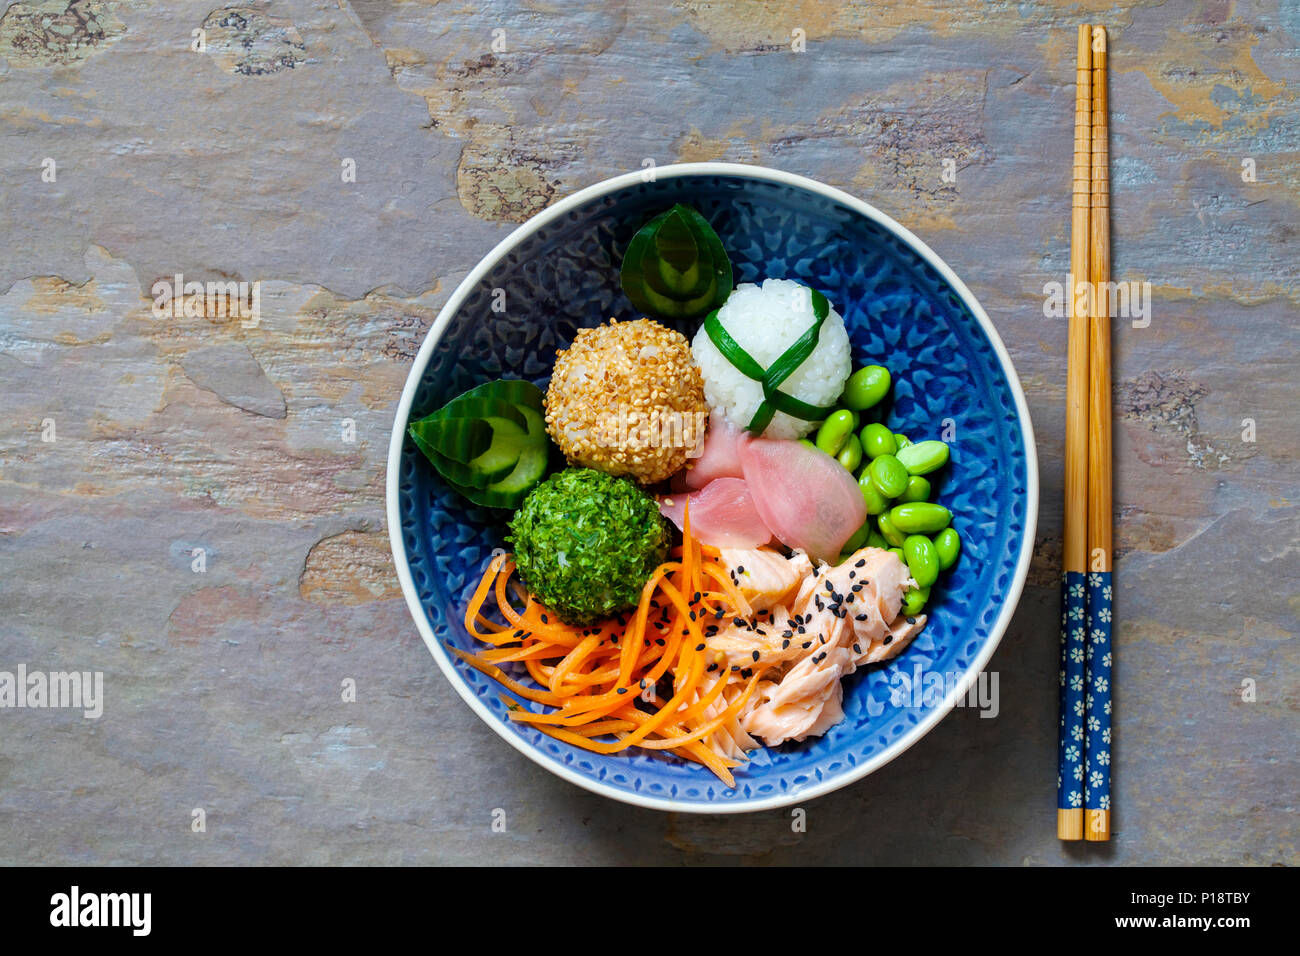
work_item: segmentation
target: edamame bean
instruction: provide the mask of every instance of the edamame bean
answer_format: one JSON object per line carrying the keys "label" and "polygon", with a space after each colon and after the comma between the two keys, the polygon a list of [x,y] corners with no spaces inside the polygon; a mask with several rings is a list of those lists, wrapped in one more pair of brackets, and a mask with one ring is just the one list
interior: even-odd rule
{"label": "edamame bean", "polygon": [[932,534],[945,528],[951,523],[952,513],[944,506],[928,502],[907,502],[893,507],[889,513],[890,521],[903,532],[909,534]]}
{"label": "edamame bean", "polygon": [[863,524],[848,540],[841,549],[843,553],[851,553],[860,549],[865,546],[868,539],[874,528],[874,524],[869,517]]}
{"label": "edamame bean", "polygon": [[878,490],[887,498],[896,498],[905,490],[908,476],[907,470],[895,456],[890,454],[884,454],[874,459],[868,467],[868,471]]}
{"label": "edamame bean", "polygon": [[931,486],[928,480],[920,476],[910,476],[905,491],[899,496],[901,502],[926,502],[931,494]]}
{"label": "edamame bean", "polygon": [[880,365],[870,365],[856,371],[848,378],[841,400],[847,408],[860,411],[873,407],[883,399],[889,390],[891,380],[889,370]]}
{"label": "edamame bean", "polygon": [[898,547],[892,547],[888,549],[889,553],[894,554],[905,564],[906,563],[903,551]]}
{"label": "edamame bean", "polygon": [[912,577],[919,588],[928,588],[937,581],[939,570],[938,559],[933,542],[926,536],[919,534],[906,536],[903,547],[906,562]]}
{"label": "edamame bean", "polygon": [[853,431],[853,413],[845,408],[833,413],[827,418],[818,431],[815,440],[815,446],[833,457],[839,454],[845,443],[847,438]]}
{"label": "edamame bean", "polygon": [[801,444],[811,449],[816,449],[817,446],[811,441],[806,438],[801,438],[797,441]]}
{"label": "edamame bean", "polygon": [[907,537],[893,525],[889,518],[887,513],[881,513],[876,518],[877,525],[881,534],[889,544],[895,548],[902,548]]}
{"label": "edamame bean", "polygon": [[871,477],[869,469],[863,469],[858,481],[866,506],[869,515],[880,515],[889,508],[889,500],[879,491]]}
{"label": "edamame bean", "polygon": [[930,587],[909,589],[904,595],[902,611],[905,616],[913,616],[919,614],[928,600],[931,591]]}
{"label": "edamame bean", "polygon": [[894,436],[898,450],[913,444],[907,436],[899,433],[895,433]]}
{"label": "edamame bean", "polygon": [[863,450],[857,435],[850,432],[843,447],[836,458],[842,466],[850,472],[855,472],[862,462]]}
{"label": "edamame bean", "polygon": [[896,456],[910,475],[923,475],[934,471],[943,466],[949,459],[949,447],[944,441],[928,440],[913,444],[899,450]]}
{"label": "edamame bean", "polygon": [[863,452],[868,458],[873,460],[883,455],[894,455],[898,448],[893,435],[885,425],[877,423],[872,423],[867,425],[862,429],[860,439]]}
{"label": "edamame bean", "polygon": [[955,563],[960,553],[961,541],[959,534],[953,527],[947,527],[934,536],[933,540],[941,571],[946,571]]}
{"label": "edamame bean", "polygon": [[888,542],[884,538],[874,527],[867,540],[866,547],[882,549],[887,550],[889,546]]}

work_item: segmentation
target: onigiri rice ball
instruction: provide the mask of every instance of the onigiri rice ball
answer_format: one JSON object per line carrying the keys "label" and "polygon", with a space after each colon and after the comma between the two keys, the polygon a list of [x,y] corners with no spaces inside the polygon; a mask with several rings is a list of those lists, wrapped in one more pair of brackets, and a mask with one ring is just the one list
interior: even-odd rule
{"label": "onigiri rice ball", "polygon": [[[745,283],[736,287],[718,312],[718,319],[731,337],[766,369],[813,325],[814,318],[810,289],[792,280],[769,278],[760,285]],[[819,407],[833,404],[839,397],[851,372],[851,348],[843,319],[832,306],[820,329],[818,343],[808,358],[780,386],[780,390],[800,400]],[[763,399],[761,384],[743,375],[718,349],[702,324],[692,342],[693,359],[702,372],[706,402],[739,428],[747,427]],[[815,425],[777,411],[762,437],[793,439],[809,434]]]}

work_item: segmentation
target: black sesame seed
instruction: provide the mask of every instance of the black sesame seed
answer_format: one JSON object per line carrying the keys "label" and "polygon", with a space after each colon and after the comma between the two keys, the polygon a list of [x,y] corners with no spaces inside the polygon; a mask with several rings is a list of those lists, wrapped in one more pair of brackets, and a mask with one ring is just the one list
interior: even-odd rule
{"label": "black sesame seed", "polygon": [[809,648],[812,644],[812,641],[807,641],[802,644],[802,648],[805,649]]}
{"label": "black sesame seed", "polygon": [[752,653],[752,659],[756,662],[758,662],[760,658],[760,653],[755,649]]}
{"label": "black sesame seed", "polygon": [[617,691],[618,694],[622,695],[627,693],[627,688],[618,688]]}
{"label": "black sesame seed", "polygon": [[860,645],[856,643],[853,645],[853,649],[856,654],[860,654],[861,652]]}
{"label": "black sesame seed", "polygon": [[742,678],[748,679],[752,675],[752,671],[750,668],[746,668],[740,671]]}
{"label": "black sesame seed", "polygon": [[660,646],[665,646],[666,642],[663,638],[657,638],[655,643]]}
{"label": "black sesame seed", "polygon": [[703,643],[701,643],[696,646],[695,650],[698,652],[704,650],[706,645]]}
{"label": "black sesame seed", "polygon": [[908,624],[914,624],[916,623],[916,619],[910,616],[906,618],[906,620]]}
{"label": "black sesame seed", "polygon": [[790,639],[785,639],[782,644],[782,648],[783,650],[788,648],[790,644]]}
{"label": "black sesame seed", "polygon": [[885,645],[889,645],[893,639],[893,634],[887,634],[882,643]]}
{"label": "black sesame seed", "polygon": [[712,672],[716,670],[718,666],[717,663],[710,663],[706,669],[707,672]]}
{"label": "black sesame seed", "polygon": [[865,559],[860,559],[855,565],[856,568],[861,568],[867,563]]}

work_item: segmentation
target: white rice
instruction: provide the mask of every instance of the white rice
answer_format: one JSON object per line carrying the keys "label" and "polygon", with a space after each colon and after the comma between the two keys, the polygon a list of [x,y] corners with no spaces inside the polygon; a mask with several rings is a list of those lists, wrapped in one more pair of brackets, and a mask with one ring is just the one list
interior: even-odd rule
{"label": "white rice", "polygon": [[[760,286],[750,283],[741,284],[731,293],[717,316],[731,337],[763,367],[767,368],[807,330],[814,321],[809,288],[790,280],[768,278]],[[851,372],[851,355],[849,339],[842,318],[832,306],[820,329],[818,344],[805,362],[779,386],[780,390],[812,405],[830,405],[838,399]],[[763,398],[761,384],[745,376],[719,352],[702,324],[692,343],[692,356],[703,374],[705,398],[711,408],[722,411],[730,422],[742,428],[748,425]],[[769,438],[799,438],[811,432],[814,424],[777,412],[763,435]]]}

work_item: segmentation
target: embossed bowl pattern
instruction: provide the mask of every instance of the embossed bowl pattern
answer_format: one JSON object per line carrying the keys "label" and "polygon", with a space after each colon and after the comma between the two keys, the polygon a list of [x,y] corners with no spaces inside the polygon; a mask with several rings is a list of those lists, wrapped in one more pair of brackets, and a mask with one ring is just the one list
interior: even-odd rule
{"label": "embossed bowl pattern", "polygon": [[[456,689],[502,736],[542,765],[577,784],[630,803],[672,810],[726,812],[784,806],[834,789],[873,770],[910,746],[949,710],[987,662],[1007,625],[1027,573],[1037,508],[1037,477],[1030,422],[1015,372],[993,327],[965,286],[920,240],[863,202],[812,181],[757,167],[691,164],[660,168],[650,183],[635,173],[588,188],[526,222],[486,257],[449,300],[418,355],[396,418],[389,464],[388,508],[395,558],[409,605],[429,649]],[[914,439],[946,437],[952,447],[952,460],[935,481],[936,498],[951,509],[964,543],[961,559],[933,590],[927,627],[898,659],[845,679],[845,719],[821,738],[753,752],[729,791],[704,767],[645,751],[595,755],[508,720],[498,683],[455,660],[443,644],[475,649],[461,622],[465,605],[493,550],[502,546],[507,514],[476,507],[447,488],[405,434],[407,424],[477,383],[502,376],[528,378],[545,388],[556,350],[568,346],[578,329],[637,315],[618,286],[618,267],[627,242],[645,220],[675,202],[691,203],[713,224],[732,260],[737,283],[780,276],[821,289],[846,319],[856,365],[875,361],[890,368],[895,383],[885,422]],[[696,322],[678,328],[692,336]]]}

